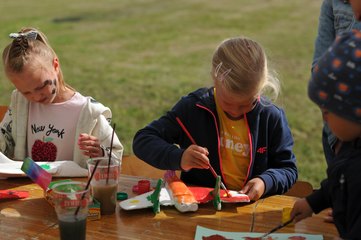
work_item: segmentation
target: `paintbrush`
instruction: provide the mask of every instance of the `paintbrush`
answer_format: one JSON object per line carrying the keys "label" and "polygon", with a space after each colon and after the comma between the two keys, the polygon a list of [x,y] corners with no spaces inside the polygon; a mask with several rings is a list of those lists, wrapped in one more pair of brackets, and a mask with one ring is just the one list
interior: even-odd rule
{"label": "paintbrush", "polygon": [[265,238],[266,237],[272,233],[284,227],[293,222],[294,218],[292,218],[287,221],[279,225],[268,232],[261,236],[261,238]]}
{"label": "paintbrush", "polygon": [[[177,116],[176,119],[178,123],[181,127],[182,129],[186,134],[192,143],[192,144],[197,145],[195,141],[187,129],[182,122]],[[222,181],[220,181],[220,185],[225,191],[227,195],[227,197],[231,197],[228,190]],[[215,178],[217,178],[218,175],[217,174],[211,165],[209,163],[209,168]]]}
{"label": "paintbrush", "polygon": [[112,138],[111,136],[110,151],[109,156],[107,173],[106,184],[108,184],[109,176],[110,166],[112,155],[113,142],[115,130],[116,124],[115,126],[115,122],[113,125]]}
{"label": "paintbrush", "polygon": [[[100,161],[96,161],[93,171],[92,170],[91,175],[87,182],[85,189],[86,191],[89,188],[90,184],[91,181],[94,175]],[[80,209],[80,205],[79,205],[76,210],[74,214],[76,217]],[[82,195],[81,199],[82,201],[85,197],[86,193],[85,191]]]}
{"label": "paintbrush", "polygon": [[[231,196],[228,191],[226,187],[222,181],[220,181],[220,186],[226,191],[227,197],[231,197]],[[211,165],[209,165],[209,168],[215,178],[217,178],[218,175],[217,174]]]}

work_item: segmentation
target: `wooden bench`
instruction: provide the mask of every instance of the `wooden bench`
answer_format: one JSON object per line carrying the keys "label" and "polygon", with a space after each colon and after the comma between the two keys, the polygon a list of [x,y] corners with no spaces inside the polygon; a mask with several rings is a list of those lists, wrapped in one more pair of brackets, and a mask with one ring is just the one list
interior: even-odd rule
{"label": "wooden bench", "polygon": [[285,195],[289,196],[293,196],[301,198],[305,197],[309,195],[314,191],[313,187],[309,182],[303,181],[298,180],[285,194]]}
{"label": "wooden bench", "polygon": [[135,176],[141,176],[147,178],[155,178],[153,179],[163,178],[165,171],[166,170],[161,170],[154,167],[150,165],[138,158],[134,155],[126,155],[122,157],[121,172],[123,174]]}

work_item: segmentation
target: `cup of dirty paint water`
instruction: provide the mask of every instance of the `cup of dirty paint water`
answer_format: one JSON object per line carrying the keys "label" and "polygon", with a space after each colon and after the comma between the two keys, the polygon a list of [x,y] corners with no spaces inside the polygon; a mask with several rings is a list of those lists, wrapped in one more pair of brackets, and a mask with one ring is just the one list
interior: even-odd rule
{"label": "cup of dirty paint water", "polygon": [[53,193],[52,198],[58,219],[60,235],[60,240],[86,240],[86,224],[88,213],[88,207],[90,199],[89,189],[86,189],[86,183],[82,182],[71,181],[69,182],[62,182],[54,185],[52,189]]}
{"label": "cup of dirty paint water", "polygon": [[101,157],[97,158],[93,158],[88,160],[89,178],[95,169],[93,177],[90,183],[91,189],[92,194],[94,198],[100,202],[101,215],[107,215],[115,213],[116,206],[117,200],[117,194],[120,170],[120,161],[115,158],[111,158],[109,163],[109,157]]}

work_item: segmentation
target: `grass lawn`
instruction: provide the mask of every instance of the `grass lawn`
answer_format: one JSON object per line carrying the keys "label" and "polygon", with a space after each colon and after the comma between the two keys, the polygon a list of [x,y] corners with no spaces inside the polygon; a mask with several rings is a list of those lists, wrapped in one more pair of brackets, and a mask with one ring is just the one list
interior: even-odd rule
{"label": "grass lawn", "polygon": [[[320,112],[307,97],[306,87],[310,72],[314,40],[316,36],[319,10],[322,0],[260,0],[256,1],[238,0],[185,0],[181,1],[151,0],[122,0],[77,0],[47,1],[25,0],[2,0],[0,4],[2,11],[0,18],[0,45],[2,50],[10,41],[8,34],[26,26],[34,26],[44,31],[59,56],[66,82],[75,88],[84,95],[90,95],[111,108],[117,128],[117,133],[125,147],[125,154],[132,154],[131,145],[132,139],[136,131],[165,112],[183,95],[197,88],[212,85],[210,74],[210,59],[215,48],[225,38],[241,35],[249,36],[261,43],[267,51],[272,67],[276,69],[282,82],[282,93],[277,103],[285,109],[295,140],[294,150],[298,161],[300,179],[310,181],[315,187],[319,187],[319,181],[324,178],[326,168],[321,145],[321,130],[322,122]],[[0,70],[0,105],[7,105],[13,87],[5,77],[1,65]]]}

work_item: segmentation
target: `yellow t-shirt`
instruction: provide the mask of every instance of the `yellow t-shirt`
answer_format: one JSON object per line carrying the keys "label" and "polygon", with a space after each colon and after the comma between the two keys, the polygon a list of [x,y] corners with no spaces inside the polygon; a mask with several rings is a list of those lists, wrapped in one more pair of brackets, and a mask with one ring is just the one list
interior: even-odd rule
{"label": "yellow t-shirt", "polygon": [[247,176],[248,169],[250,162],[250,147],[248,134],[248,130],[245,119],[235,120],[229,119],[222,109],[219,106],[217,102],[216,95],[215,98],[220,125],[220,139],[222,163],[222,170],[227,184],[227,188],[231,190],[241,190],[242,187]]}

